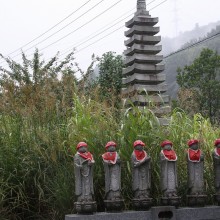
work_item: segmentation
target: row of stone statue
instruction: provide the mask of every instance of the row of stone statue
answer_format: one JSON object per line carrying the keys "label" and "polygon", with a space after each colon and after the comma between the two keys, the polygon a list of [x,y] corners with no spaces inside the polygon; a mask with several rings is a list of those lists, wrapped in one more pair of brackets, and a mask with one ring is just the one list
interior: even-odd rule
{"label": "row of stone statue", "polygon": [[[77,146],[77,152],[74,157],[75,179],[75,193],[77,200],[75,203],[75,208],[78,213],[92,213],[96,211],[96,203],[94,200],[93,177],[93,165],[95,162],[92,155],[88,150],[88,145],[84,142],[80,142]],[[132,167],[132,188],[134,195],[132,202],[135,210],[146,210],[150,208],[152,202],[152,198],[150,198],[151,180],[151,159],[144,149],[145,145],[141,140],[138,140],[133,143],[134,150],[131,157]],[[121,195],[121,163],[119,155],[116,150],[116,142],[110,141],[105,145],[106,152],[102,156],[105,174],[105,206],[107,211],[123,211],[124,201]],[[187,200],[189,206],[203,206],[207,197],[204,193],[204,180],[203,176],[204,170],[204,156],[202,152],[199,148],[199,141],[194,139],[188,142],[189,148],[187,152],[188,184],[188,191]],[[180,202],[180,198],[177,194],[177,156],[173,148],[172,142],[168,140],[161,143],[162,150],[160,154],[161,176],[161,186],[163,194],[160,202],[164,205],[172,205],[178,207]],[[220,206],[220,139],[217,139],[214,144],[215,148],[213,152],[216,195],[213,195]]]}

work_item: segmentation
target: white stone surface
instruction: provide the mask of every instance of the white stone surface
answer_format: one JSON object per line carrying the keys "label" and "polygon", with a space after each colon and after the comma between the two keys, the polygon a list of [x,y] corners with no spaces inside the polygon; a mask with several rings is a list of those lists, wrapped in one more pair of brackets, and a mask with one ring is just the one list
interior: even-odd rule
{"label": "white stone surface", "polygon": [[125,46],[130,47],[134,44],[136,43],[137,44],[152,45],[154,45],[160,42],[161,40],[161,36],[150,36],[146,35],[148,36],[134,34],[132,37],[125,41]]}
{"label": "white stone surface", "polygon": [[159,53],[162,49],[162,46],[160,45],[156,46],[152,45],[146,45],[134,44],[133,46],[124,51],[124,55],[127,56],[131,56],[136,53],[151,55],[151,54],[155,55]]}
{"label": "white stone surface", "polygon": [[157,82],[154,84],[157,84],[165,81],[165,74],[144,74],[134,73],[134,74],[128,77],[122,79],[122,83],[125,85],[129,84],[140,83],[145,84],[145,85],[153,82]]}
{"label": "white stone surface", "polygon": [[132,86],[128,86],[128,88],[126,88],[122,89],[122,94],[125,94],[137,92],[146,92],[147,95],[147,92],[162,92],[160,93],[166,92],[167,85],[164,82],[163,84],[155,85],[144,85],[136,84]]}
{"label": "white stone surface", "polygon": [[160,28],[158,27],[144,26],[134,25],[132,28],[127,31],[125,31],[125,36],[127,37],[131,37],[135,34],[139,34],[148,35],[152,36],[157,34],[158,32],[159,34]]}
{"label": "white stone surface", "polygon": [[165,66],[164,64],[155,64],[157,65],[151,64],[142,64],[134,63],[133,65],[128,67],[124,69],[123,68],[123,72],[122,75],[124,76],[131,75],[135,73],[138,73],[149,74],[147,73],[154,74],[152,73],[156,74],[162,72],[164,70]]}

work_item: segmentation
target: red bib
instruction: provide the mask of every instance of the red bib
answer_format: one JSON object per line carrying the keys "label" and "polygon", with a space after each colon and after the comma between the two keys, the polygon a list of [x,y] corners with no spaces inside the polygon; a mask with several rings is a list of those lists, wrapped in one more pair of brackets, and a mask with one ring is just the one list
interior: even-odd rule
{"label": "red bib", "polygon": [[82,153],[78,152],[79,155],[84,159],[91,161],[93,161],[93,157],[91,153],[89,152]]}
{"label": "red bib", "polygon": [[113,164],[115,164],[117,159],[117,152],[107,152],[102,155],[103,160],[108,161]]}
{"label": "red bib", "polygon": [[215,151],[216,155],[219,156],[220,156],[220,148],[216,148]]}
{"label": "red bib", "polygon": [[162,150],[162,152],[166,159],[172,161],[176,161],[177,160],[177,156],[174,150]]}
{"label": "red bib", "polygon": [[190,161],[195,162],[199,162],[200,161],[201,151],[200,149],[196,150],[188,149],[188,157]]}
{"label": "red bib", "polygon": [[147,157],[147,153],[144,151],[134,150],[134,153],[137,160],[140,161],[146,158]]}

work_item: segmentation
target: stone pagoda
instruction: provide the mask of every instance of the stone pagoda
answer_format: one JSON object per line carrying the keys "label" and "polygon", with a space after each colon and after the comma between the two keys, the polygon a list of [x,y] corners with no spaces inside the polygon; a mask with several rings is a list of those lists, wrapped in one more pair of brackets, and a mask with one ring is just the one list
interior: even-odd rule
{"label": "stone pagoda", "polygon": [[160,32],[160,28],[155,26],[158,22],[158,18],[151,17],[146,9],[146,5],[145,0],[137,0],[137,10],[132,19],[126,22],[126,27],[129,29],[125,32],[125,36],[128,38],[125,42],[125,46],[128,48],[124,51],[125,58],[126,56],[125,63],[126,68],[123,71],[123,85],[122,94],[126,101],[126,105],[133,103],[133,105],[142,107],[145,106],[151,108],[159,118],[160,117],[165,114],[170,112],[169,101],[169,96],[165,94],[167,87],[165,83],[165,74],[162,73],[164,69],[164,64],[160,63],[164,60],[162,55],[157,55],[162,51],[162,46],[157,44],[161,41],[161,36],[154,36]]}

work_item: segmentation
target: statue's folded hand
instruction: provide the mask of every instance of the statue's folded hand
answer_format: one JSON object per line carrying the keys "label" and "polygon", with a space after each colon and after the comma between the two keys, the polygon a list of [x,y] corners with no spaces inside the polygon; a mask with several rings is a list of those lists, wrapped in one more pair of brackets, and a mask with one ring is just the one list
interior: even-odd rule
{"label": "statue's folded hand", "polygon": [[134,162],[133,166],[136,167],[140,166],[140,163],[138,162]]}
{"label": "statue's folded hand", "polygon": [[82,165],[78,164],[75,163],[75,166],[79,168],[82,168]]}

